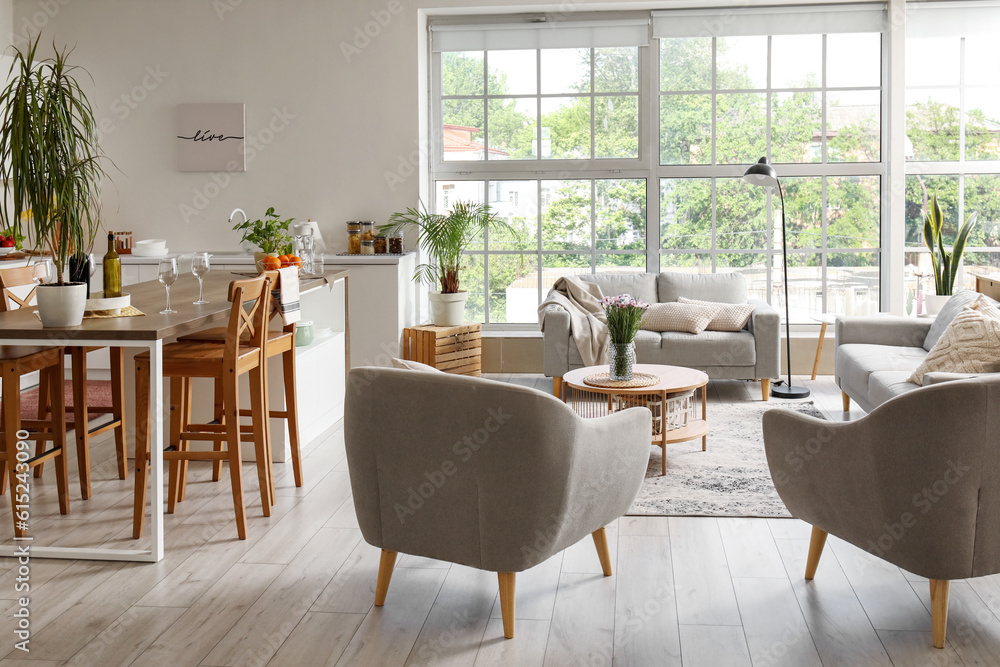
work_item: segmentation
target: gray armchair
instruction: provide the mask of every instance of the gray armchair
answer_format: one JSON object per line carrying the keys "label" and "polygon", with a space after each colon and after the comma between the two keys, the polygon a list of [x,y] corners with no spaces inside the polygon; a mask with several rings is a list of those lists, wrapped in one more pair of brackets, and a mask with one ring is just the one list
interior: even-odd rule
{"label": "gray armchair", "polygon": [[345,410],[345,441],[356,514],[365,540],[382,551],[375,598],[376,607],[384,602],[397,553],[415,554],[498,573],[505,637],[513,637],[515,573],[530,568],[592,533],[605,576],[612,573],[603,526],[626,512],[640,489],[649,458],[651,415],[647,409],[633,408],[600,419],[583,419],[555,397],[533,389],[479,378],[420,371],[368,367],[350,370]]}
{"label": "gray armchair", "polygon": [[852,422],[829,422],[785,410],[770,410],[762,418],[766,453],[774,485],[791,514],[813,525],[805,578],[813,579],[828,532],[905,570],[930,579],[934,647],[944,647],[950,580],[1000,573],[1000,525],[995,518],[1000,510],[1000,452],[996,443],[1000,429],[1000,377],[951,382],[920,388],[885,402],[863,418]]}

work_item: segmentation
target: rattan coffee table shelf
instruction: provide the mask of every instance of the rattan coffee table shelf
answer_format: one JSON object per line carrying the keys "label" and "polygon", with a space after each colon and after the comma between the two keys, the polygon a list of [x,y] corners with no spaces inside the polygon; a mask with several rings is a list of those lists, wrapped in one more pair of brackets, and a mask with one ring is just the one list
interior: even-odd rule
{"label": "rattan coffee table shelf", "polygon": [[[640,364],[635,366],[634,372],[653,375],[659,378],[659,382],[650,386],[636,387],[602,387],[586,383],[587,378],[606,371],[606,367],[585,367],[568,372],[563,378],[562,399],[578,413],[586,417],[602,416],[628,407],[641,406],[648,407],[654,415],[651,444],[662,449],[662,475],[666,472],[665,445],[701,438],[703,452],[707,447],[708,422],[706,389],[709,379],[706,373],[693,369],[675,366]],[[695,396],[700,393],[701,413],[698,419]]]}

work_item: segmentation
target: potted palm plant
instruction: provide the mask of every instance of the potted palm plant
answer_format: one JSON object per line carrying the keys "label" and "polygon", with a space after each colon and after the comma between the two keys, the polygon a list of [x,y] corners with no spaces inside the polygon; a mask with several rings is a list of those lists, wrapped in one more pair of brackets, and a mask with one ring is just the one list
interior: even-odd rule
{"label": "potted palm plant", "polygon": [[488,204],[465,202],[457,202],[447,214],[436,214],[411,208],[402,213],[392,215],[388,224],[380,227],[381,234],[400,233],[411,225],[417,229],[419,243],[428,253],[429,261],[417,267],[413,280],[426,282],[441,289],[429,293],[432,321],[436,326],[455,326],[463,323],[467,292],[460,290],[460,273],[462,269],[464,251],[488,230],[492,233],[509,235],[515,244],[519,244],[519,234],[507,222],[492,212]]}
{"label": "potted palm plant", "polygon": [[936,199],[933,195],[924,216],[923,239],[929,251],[935,282],[935,295],[926,295],[927,309],[930,314],[938,313],[946,299],[953,294],[955,281],[959,271],[967,240],[976,222],[978,212],[972,213],[959,228],[950,252],[945,250],[943,212]]}
{"label": "potted palm plant", "polygon": [[61,327],[79,325],[83,318],[86,296],[86,283],[66,283],[63,278],[71,254],[91,247],[100,224],[100,185],[106,175],[102,167],[96,124],[91,106],[75,75],[77,68],[67,64],[68,50],[54,49],[54,58],[36,58],[39,37],[23,50],[15,48],[7,85],[0,97],[3,118],[0,127],[0,175],[8,204],[0,207],[0,223],[19,232],[25,229],[35,248],[51,253],[56,270],[56,282],[39,287],[36,293],[39,315],[44,326]]}

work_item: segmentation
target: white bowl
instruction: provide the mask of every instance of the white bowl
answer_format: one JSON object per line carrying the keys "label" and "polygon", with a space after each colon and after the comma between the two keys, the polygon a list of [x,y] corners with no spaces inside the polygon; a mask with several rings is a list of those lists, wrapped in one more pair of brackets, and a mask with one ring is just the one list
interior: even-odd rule
{"label": "white bowl", "polygon": [[0,247],[0,256],[4,256],[14,251],[16,249],[13,247]]}
{"label": "white bowl", "polygon": [[166,239],[145,239],[134,242],[133,250],[142,248],[140,249],[156,252],[166,250]]}
{"label": "white bowl", "polygon": [[86,302],[85,310],[100,315],[119,315],[122,309],[130,305],[130,294],[124,293],[116,297],[104,297],[102,292],[94,292],[91,297]]}
{"label": "white bowl", "polygon": [[140,247],[134,247],[131,255],[143,257],[165,257],[169,252],[169,248],[151,249]]}

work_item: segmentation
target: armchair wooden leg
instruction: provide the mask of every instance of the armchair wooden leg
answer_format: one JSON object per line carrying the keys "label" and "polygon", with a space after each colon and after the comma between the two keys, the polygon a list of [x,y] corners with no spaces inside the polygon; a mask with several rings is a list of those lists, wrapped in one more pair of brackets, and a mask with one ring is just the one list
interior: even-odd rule
{"label": "armchair wooden leg", "polygon": [[592,536],[596,547],[604,576],[610,576],[613,574],[610,555],[608,545],[605,528],[603,527],[592,533]]}
{"label": "armchair wooden leg", "polygon": [[761,380],[762,400],[766,402],[769,400],[770,394],[770,388],[771,380],[766,378],[762,379]]}
{"label": "armchair wooden leg", "polygon": [[811,580],[814,578],[826,541],[828,533],[814,526],[812,531],[805,573],[805,580]]}
{"label": "armchair wooden leg", "polygon": [[383,606],[385,601],[394,566],[398,553],[382,549],[381,554],[380,563],[376,587],[375,606]]}
{"label": "armchair wooden leg", "polygon": [[941,649],[945,647],[949,598],[950,580],[929,580],[932,610],[933,644],[935,648]]}
{"label": "armchair wooden leg", "polygon": [[505,638],[509,639],[514,638],[515,592],[516,574],[512,572],[500,572],[498,575],[502,620]]}
{"label": "armchair wooden leg", "polygon": [[842,391],[843,407],[843,412],[850,412],[850,403],[851,399],[847,393]]}
{"label": "armchair wooden leg", "polygon": [[562,399],[562,382],[563,378],[560,376],[556,376],[558,377],[553,377],[553,392],[556,397]]}

